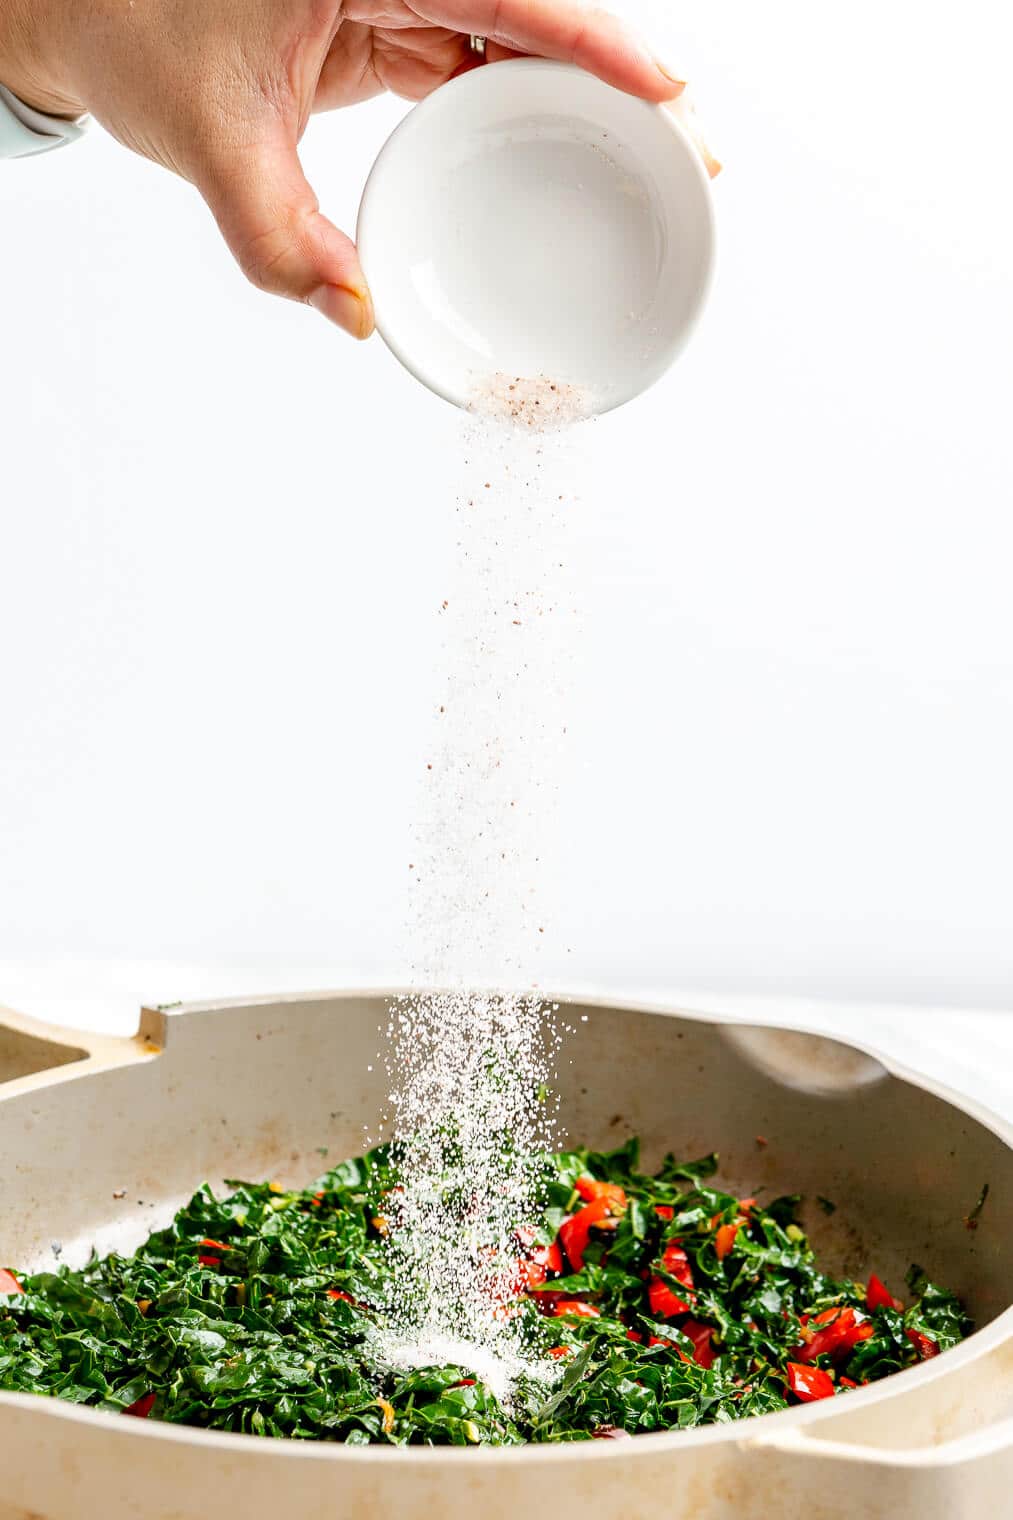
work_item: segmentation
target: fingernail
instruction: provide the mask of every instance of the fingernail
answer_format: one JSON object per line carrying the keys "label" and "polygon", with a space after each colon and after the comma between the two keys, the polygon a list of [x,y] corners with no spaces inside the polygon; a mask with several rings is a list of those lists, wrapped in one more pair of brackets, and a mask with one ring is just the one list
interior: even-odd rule
{"label": "fingernail", "polygon": [[312,291],[308,298],[309,304],[326,318],[359,340],[368,338],[373,331],[374,321],[371,301],[368,292],[339,285],[323,285]]}
{"label": "fingernail", "polygon": [[686,87],[686,81],[659,59],[654,59],[655,66],[665,79],[672,85],[676,87],[675,92],[671,98],[676,98]]}

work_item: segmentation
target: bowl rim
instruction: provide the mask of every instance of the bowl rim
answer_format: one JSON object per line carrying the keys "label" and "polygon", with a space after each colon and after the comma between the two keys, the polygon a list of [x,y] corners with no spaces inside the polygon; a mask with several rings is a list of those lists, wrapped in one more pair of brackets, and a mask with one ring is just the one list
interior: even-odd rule
{"label": "bowl rim", "polygon": [[[483,64],[447,81],[408,110],[390,133],[376,157],[364,185],[357,218],[356,239],[364,274],[369,283],[371,223],[376,205],[384,193],[384,180],[390,165],[410,137],[446,104],[448,93],[479,89],[481,76],[491,69],[531,72],[554,72],[565,77],[578,76],[600,86],[603,91],[624,94],[575,65],[545,58],[521,57]],[[676,340],[664,349],[668,360],[654,378],[635,390],[627,390],[590,411],[590,416],[603,416],[654,388],[695,334],[710,298],[716,274],[717,256],[716,216],[711,182],[699,152],[683,122],[665,106],[627,96],[661,121],[688,161],[701,190],[701,222],[706,240],[706,261],[694,307]],[[383,342],[406,371],[438,397],[463,410],[469,410],[469,398],[447,383],[425,359],[410,354],[397,333],[388,327],[382,305],[375,313],[376,329]]]}

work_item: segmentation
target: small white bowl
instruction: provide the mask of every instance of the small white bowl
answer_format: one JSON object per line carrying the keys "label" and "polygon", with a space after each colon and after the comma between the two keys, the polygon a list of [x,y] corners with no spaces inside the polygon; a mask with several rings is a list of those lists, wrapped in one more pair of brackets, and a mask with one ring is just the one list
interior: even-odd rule
{"label": "small white bowl", "polygon": [[691,139],[669,111],[623,94],[573,66],[524,58],[478,67],[436,91],[407,115],[382,149],[363,193],[358,226],[359,253],[374,301],[378,330],[397,358],[432,391],[465,408],[505,376],[547,380],[577,389],[587,413],[603,413],[632,399],[659,379],[683,347],[706,300],[714,259],[714,219],[709,179]]}

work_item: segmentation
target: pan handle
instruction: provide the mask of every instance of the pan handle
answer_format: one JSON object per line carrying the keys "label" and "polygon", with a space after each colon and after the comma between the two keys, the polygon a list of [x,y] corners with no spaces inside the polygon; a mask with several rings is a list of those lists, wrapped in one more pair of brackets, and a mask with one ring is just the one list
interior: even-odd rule
{"label": "pan handle", "polygon": [[[981,1514],[998,1514],[1013,1486],[1013,1417],[1008,1415],[1013,1377],[1013,1310],[1007,1313],[980,1333],[987,1341],[980,1354],[955,1368],[935,1367],[902,1398],[866,1401],[859,1399],[836,1417],[743,1442],[743,1446],[763,1459],[773,1483],[782,1478],[792,1491],[821,1495],[827,1517],[840,1514],[915,1515],[921,1520],[980,1520]],[[940,1430],[950,1427],[958,1432],[952,1439],[939,1440]]]}
{"label": "pan handle", "polygon": [[144,1023],[138,1036],[131,1038],[115,1037],[69,1030],[33,1019],[0,1005],[0,1091],[5,1092],[15,1084],[22,1085],[59,1080],[64,1073],[68,1078],[155,1055],[160,1052]]}
{"label": "pan handle", "polygon": [[1004,1420],[981,1431],[927,1448],[883,1448],[808,1435],[802,1429],[748,1443],[750,1450],[764,1458],[765,1482],[785,1485],[770,1491],[819,1496],[827,1519],[861,1514],[918,1516],[918,1520],[980,1520],[980,1516],[1001,1514],[1002,1496],[1013,1491],[1013,1419]]}

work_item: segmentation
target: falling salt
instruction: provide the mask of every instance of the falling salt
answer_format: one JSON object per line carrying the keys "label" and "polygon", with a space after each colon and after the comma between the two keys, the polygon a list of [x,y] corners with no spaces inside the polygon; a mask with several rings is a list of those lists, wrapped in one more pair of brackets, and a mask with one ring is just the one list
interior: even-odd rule
{"label": "falling salt", "polygon": [[541,957],[552,927],[544,891],[565,726],[563,713],[574,611],[564,574],[567,507],[556,476],[566,467],[565,427],[588,414],[587,396],[550,379],[495,375],[478,384],[464,440],[475,480],[459,500],[459,557],[451,585],[436,603],[443,622],[445,667],[424,766],[424,792],[408,860],[413,897],[408,921],[413,990],[393,1002],[384,1050],[390,1082],[388,1126],[402,1181],[401,1191],[385,1201],[392,1291],[378,1354],[391,1367],[453,1366],[468,1369],[506,1404],[516,1378],[556,1376],[558,1365],[537,1363],[516,1312],[523,1241],[544,1208],[544,1153],[552,1149],[557,1110],[553,1098],[562,1033],[554,1007],[539,990]]}
{"label": "falling salt", "polygon": [[389,1339],[385,1344],[383,1353],[386,1364],[394,1370],[409,1371],[429,1367],[454,1367],[472,1375],[481,1382],[504,1404],[508,1404],[515,1381],[529,1369],[521,1355],[506,1353],[501,1347],[494,1350],[475,1342],[456,1339],[449,1335],[433,1332],[423,1339],[405,1340]]}

